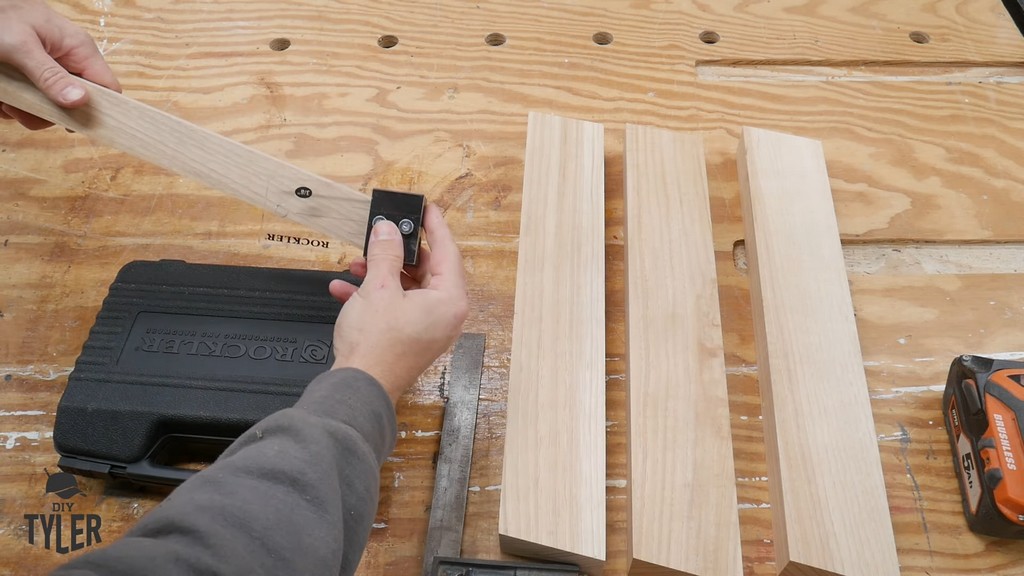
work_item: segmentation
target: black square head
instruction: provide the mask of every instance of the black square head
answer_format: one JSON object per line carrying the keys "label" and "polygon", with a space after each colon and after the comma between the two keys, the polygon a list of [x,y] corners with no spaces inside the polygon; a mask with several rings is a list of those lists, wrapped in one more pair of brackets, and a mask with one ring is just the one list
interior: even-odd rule
{"label": "black square head", "polygon": [[381,219],[390,220],[398,227],[403,239],[404,247],[404,261],[408,266],[417,264],[421,238],[423,215],[426,202],[424,195],[391,191],[373,188],[369,215],[364,242],[363,256],[366,257],[368,244],[372,227]]}

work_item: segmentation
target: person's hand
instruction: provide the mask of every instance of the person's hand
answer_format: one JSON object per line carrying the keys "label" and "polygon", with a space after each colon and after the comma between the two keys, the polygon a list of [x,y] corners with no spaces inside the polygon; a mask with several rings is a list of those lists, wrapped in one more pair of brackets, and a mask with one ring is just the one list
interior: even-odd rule
{"label": "person's hand", "polygon": [[[89,34],[54,11],[41,0],[0,0],[0,61],[14,65],[53,102],[64,108],[75,108],[83,106],[88,102],[89,96],[84,84],[75,78],[71,73],[120,92],[120,85]],[[35,130],[50,127],[51,123],[4,103],[0,102],[0,118],[16,120],[28,129]]]}
{"label": "person's hand", "polygon": [[424,227],[429,247],[421,248],[418,266],[403,269],[404,254],[402,236],[393,222],[383,221],[373,227],[365,259],[350,263],[350,272],[365,279],[359,288],[340,280],[331,281],[330,294],[344,303],[336,323],[334,334],[335,368],[350,367],[359,368],[377,379],[395,404],[403,392],[442,354],[454,343],[468,314],[468,301],[461,255],[439,208],[430,203],[424,213]]}

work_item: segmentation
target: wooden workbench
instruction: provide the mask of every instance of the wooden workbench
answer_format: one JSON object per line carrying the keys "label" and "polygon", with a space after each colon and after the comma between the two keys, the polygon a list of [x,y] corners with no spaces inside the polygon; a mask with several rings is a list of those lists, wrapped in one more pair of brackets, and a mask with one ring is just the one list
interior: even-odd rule
{"label": "wooden workbench", "polygon": [[[473,311],[465,328],[489,337],[464,544],[465,555],[498,558],[497,521],[527,111],[538,110],[605,123],[607,130],[608,575],[625,573],[626,507],[622,137],[627,121],[705,134],[736,457],[737,482],[745,574],[774,574],[771,522],[735,158],[739,127],[748,124],[823,140],[844,243],[900,559],[906,575],[1021,574],[1024,570],[1024,544],[979,537],[966,530],[939,407],[948,362],[958,353],[1024,350],[1024,292],[1019,287],[1024,206],[1024,41],[998,0],[854,0],[515,2],[359,0],[228,1],[74,0],[56,7],[94,35],[129,95],[324,176],[368,190],[375,186],[425,193],[445,210],[466,257]],[[7,122],[0,126],[0,574],[42,574],[68,558],[28,543],[25,514],[47,512],[54,498],[44,494],[46,472],[56,467],[51,434],[57,402],[110,281],[131,260],[168,258],[213,263],[340,270],[359,250],[332,242],[327,249],[268,241],[268,235],[322,236],[57,128],[33,134]],[[413,575],[420,567],[442,411],[440,394],[444,357],[399,404],[399,445],[381,473],[381,501],[361,575]],[[114,540],[163,498],[160,493],[84,478],[76,510],[101,515],[104,544]],[[383,34],[398,38],[391,49],[377,44]],[[595,43],[597,32],[610,33],[611,44]]]}

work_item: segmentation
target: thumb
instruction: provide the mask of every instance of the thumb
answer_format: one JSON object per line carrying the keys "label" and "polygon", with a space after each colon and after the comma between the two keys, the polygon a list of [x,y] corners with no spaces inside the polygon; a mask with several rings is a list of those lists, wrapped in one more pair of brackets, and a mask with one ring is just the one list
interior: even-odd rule
{"label": "thumb", "polygon": [[31,45],[15,56],[13,63],[52,101],[62,107],[71,108],[82,106],[88,101],[88,95],[82,83],[74,78],[71,74],[46,53],[40,45]]}
{"label": "thumb", "polygon": [[373,226],[368,244],[366,263],[367,271],[364,282],[376,286],[384,286],[390,284],[400,286],[401,277],[404,261],[404,246],[400,232],[395,224],[386,219]]}

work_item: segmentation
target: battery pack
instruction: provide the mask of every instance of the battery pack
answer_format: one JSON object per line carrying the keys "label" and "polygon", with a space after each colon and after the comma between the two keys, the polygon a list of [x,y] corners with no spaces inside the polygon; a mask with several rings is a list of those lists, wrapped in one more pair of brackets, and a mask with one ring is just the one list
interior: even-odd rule
{"label": "battery pack", "polygon": [[976,533],[995,537],[1024,539],[1024,469],[1021,464],[1024,403],[1024,363],[962,354],[951,363],[943,398],[944,419],[953,455],[953,466],[960,485],[964,514],[969,528]]}
{"label": "battery pack", "polygon": [[124,478],[141,484],[178,485],[196,471],[173,465],[172,461],[190,453],[215,455],[262,418],[294,404],[312,379],[331,367],[334,324],[341,306],[328,292],[329,281],[338,277],[358,285],[359,280],[348,273],[197,264],[174,260],[130,262],[121,269],[108,292],[70,377],[57,409],[53,438],[63,471],[91,477]]}

